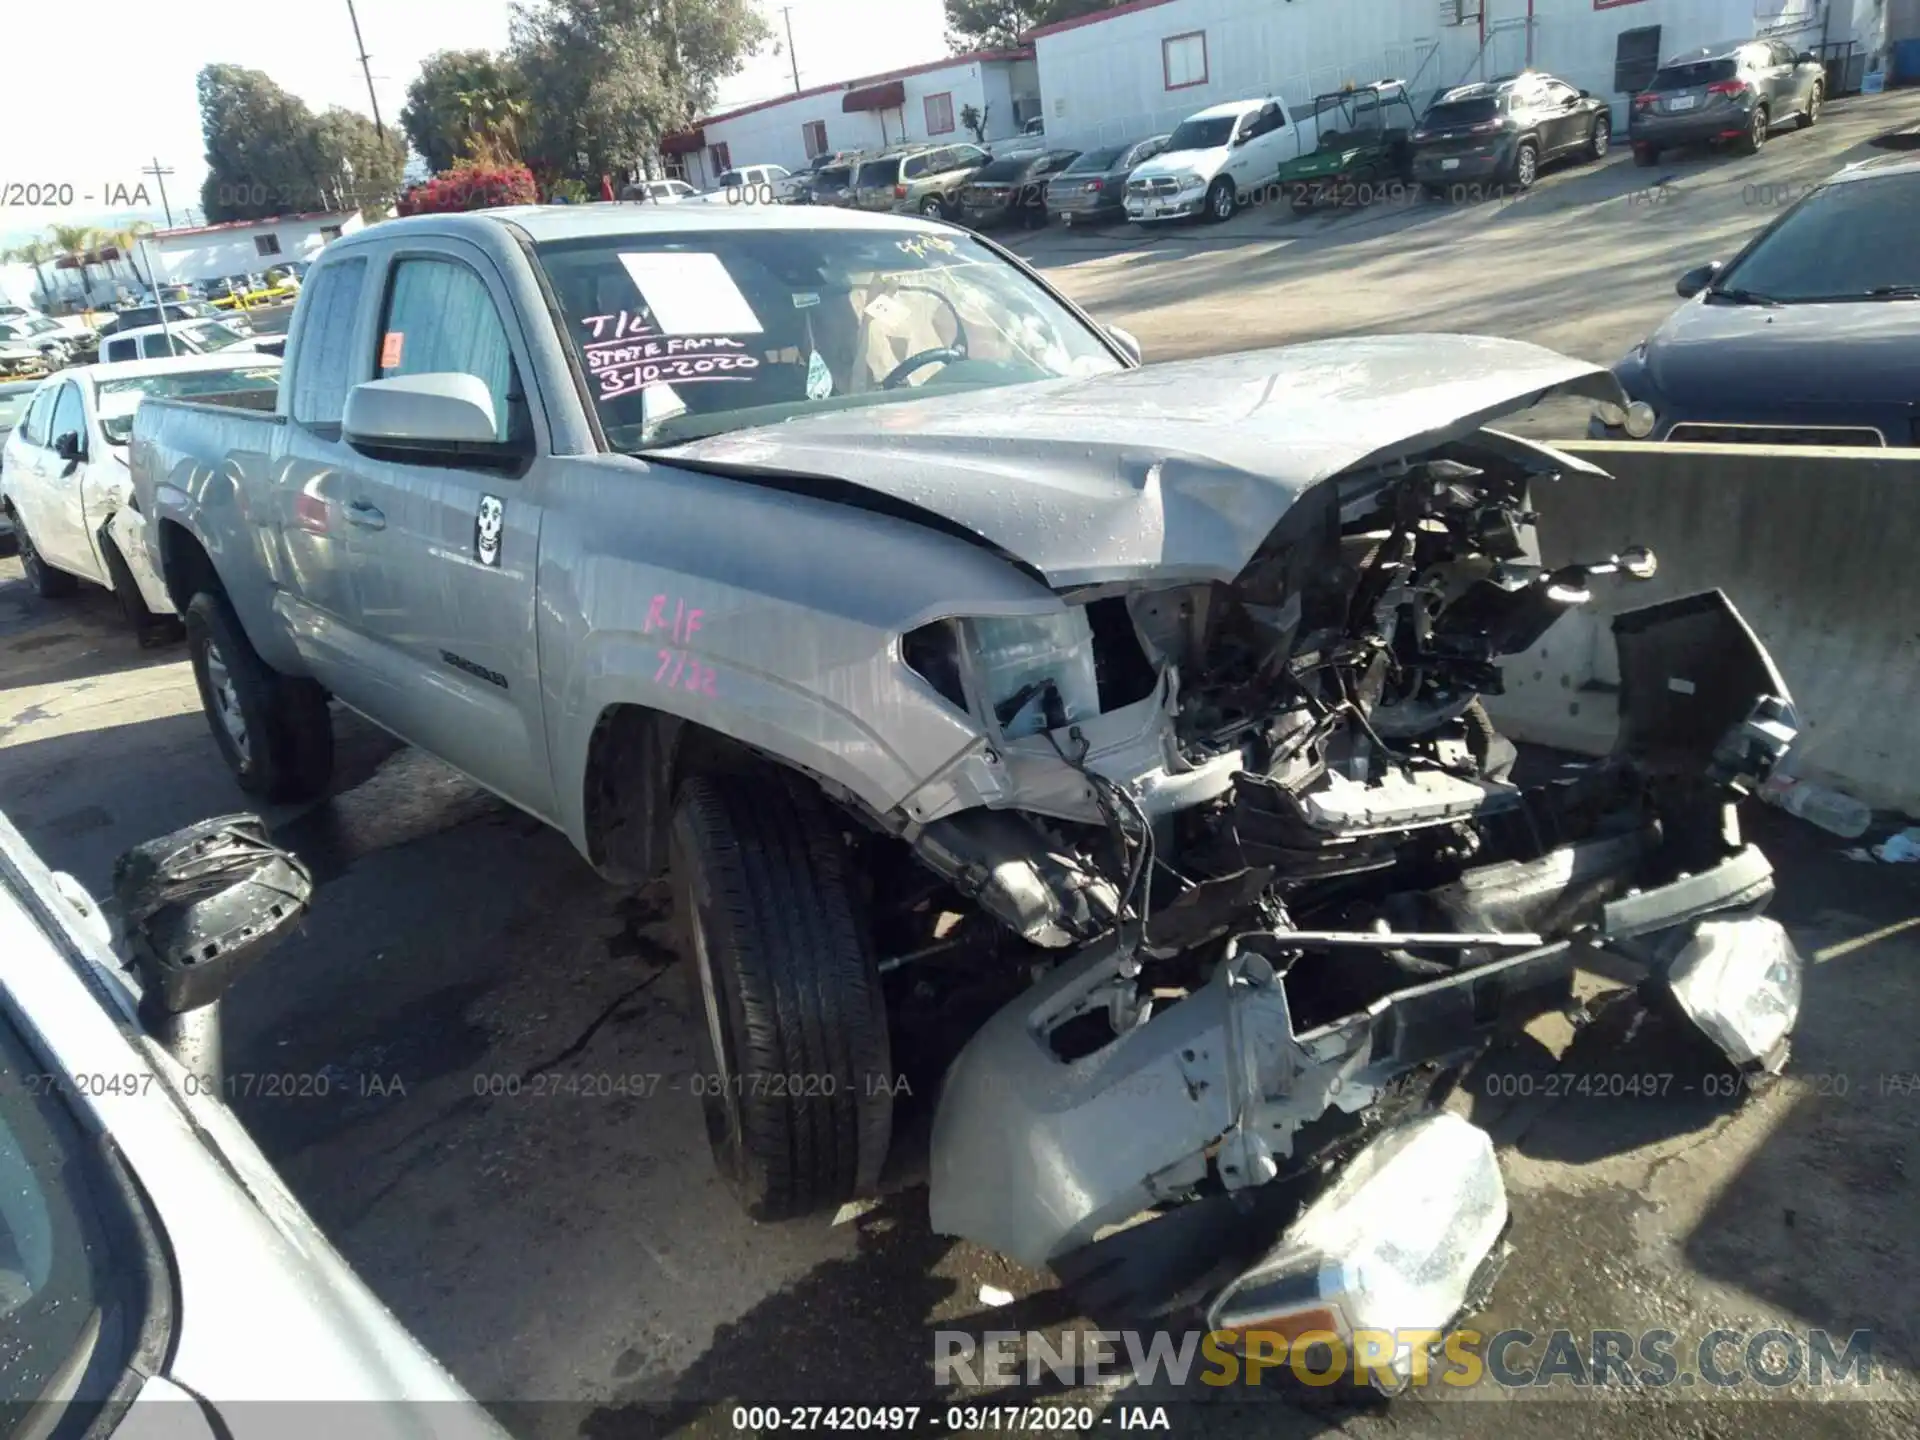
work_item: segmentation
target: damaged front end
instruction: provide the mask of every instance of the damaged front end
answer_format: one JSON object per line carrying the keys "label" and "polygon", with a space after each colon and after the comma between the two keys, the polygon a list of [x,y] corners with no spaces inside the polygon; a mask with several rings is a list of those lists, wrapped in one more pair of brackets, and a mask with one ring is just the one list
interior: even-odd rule
{"label": "damaged front end", "polygon": [[[1500,658],[1525,651],[1597,585],[1651,577],[1655,557],[1636,550],[1550,571],[1541,566],[1528,492],[1574,461],[1494,431],[1340,474],[1304,491],[1231,583],[1117,581],[1062,591],[1063,611],[1041,617],[944,619],[904,637],[904,662],[979,724],[983,740],[906,799],[894,826],[918,860],[1017,939],[1037,978],[970,1038],[947,1074],[933,1129],[932,1223],[1028,1263],[1058,1263],[1143,1214],[1344,1164],[1339,1180],[1262,1261],[1213,1292],[1212,1317],[1229,1325],[1337,1315],[1341,1326],[1443,1324],[1459,1309],[1505,1222],[1505,1196],[1483,1134],[1432,1110],[1433,1100],[1502,1030],[1567,1005],[1580,958],[1600,949],[1666,980],[1679,1007],[1736,1065],[1778,1070],[1798,1007],[1799,961],[1782,929],[1757,914],[1773,890],[1766,858],[1742,840],[1735,812],[1794,738],[1789,692],[1756,638],[1719,592],[1666,602],[1619,617],[1621,739],[1612,757],[1527,785],[1479,699],[1501,691]],[[1429,1226],[1451,1260],[1394,1301],[1360,1296],[1323,1251],[1362,1242],[1324,1209],[1364,1175],[1448,1174],[1446,1154],[1459,1161]]]}

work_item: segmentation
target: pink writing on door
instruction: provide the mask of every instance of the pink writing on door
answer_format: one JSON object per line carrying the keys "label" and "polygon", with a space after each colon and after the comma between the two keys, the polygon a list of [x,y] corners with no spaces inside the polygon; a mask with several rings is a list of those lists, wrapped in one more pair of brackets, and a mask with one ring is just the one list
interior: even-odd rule
{"label": "pink writing on door", "polygon": [[716,696],[717,671],[691,655],[686,647],[702,627],[704,610],[686,605],[684,598],[658,594],[651,598],[643,630],[647,634],[663,633],[672,643],[658,650],[659,663],[654,676],[655,683],[710,696]]}

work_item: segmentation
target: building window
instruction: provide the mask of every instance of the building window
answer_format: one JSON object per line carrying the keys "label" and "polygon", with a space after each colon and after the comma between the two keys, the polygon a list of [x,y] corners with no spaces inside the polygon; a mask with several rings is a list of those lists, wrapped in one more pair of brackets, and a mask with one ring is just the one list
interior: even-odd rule
{"label": "building window", "polygon": [[1661,27],[1656,25],[1622,31],[1617,38],[1615,80],[1615,92],[1637,94],[1650,86],[1659,63]]}
{"label": "building window", "polygon": [[812,159],[827,153],[828,147],[825,120],[814,120],[803,125],[803,134],[806,157]]}
{"label": "building window", "polygon": [[263,256],[273,256],[281,253],[281,247],[277,236],[271,235],[254,236],[254,241],[258,255]]}
{"label": "building window", "polygon": [[1204,32],[1196,31],[1162,39],[1163,71],[1166,90],[1174,90],[1204,85],[1209,81],[1207,46]]}
{"label": "building window", "polygon": [[732,168],[729,146],[725,141],[709,146],[708,155],[711,170],[716,176]]}
{"label": "building window", "polygon": [[927,95],[924,102],[927,135],[951,134],[956,128],[952,94],[948,92]]}
{"label": "building window", "polygon": [[343,232],[341,226],[335,225],[329,225],[320,227],[319,235],[323,243],[330,242],[340,238]]}

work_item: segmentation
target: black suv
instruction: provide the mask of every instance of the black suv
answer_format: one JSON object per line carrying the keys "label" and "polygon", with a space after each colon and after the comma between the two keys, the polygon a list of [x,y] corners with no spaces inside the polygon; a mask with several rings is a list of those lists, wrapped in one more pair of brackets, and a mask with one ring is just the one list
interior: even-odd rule
{"label": "black suv", "polygon": [[1453,196],[1461,186],[1531,188],[1543,165],[1569,155],[1597,160],[1606,156],[1611,144],[1611,118],[1608,103],[1543,72],[1532,71],[1487,82],[1466,85],[1444,92],[1430,107],[1412,137],[1412,175],[1432,193]]}

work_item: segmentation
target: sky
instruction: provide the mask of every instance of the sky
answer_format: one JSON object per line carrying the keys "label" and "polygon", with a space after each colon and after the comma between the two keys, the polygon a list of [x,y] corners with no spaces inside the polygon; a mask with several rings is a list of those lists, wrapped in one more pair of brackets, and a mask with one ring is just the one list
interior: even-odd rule
{"label": "sky", "polygon": [[[164,180],[175,224],[199,220],[199,187],[205,173],[195,83],[202,65],[219,62],[260,69],[317,110],[336,104],[371,113],[346,0],[85,0],[82,20],[66,5],[11,1],[6,22],[7,49],[11,55],[46,57],[46,63],[8,65],[6,89],[11,122],[0,133],[0,249],[41,235],[49,224],[91,224],[139,218],[165,223],[155,179],[140,172],[156,163],[175,172]],[[771,98],[794,88],[781,5],[789,5],[802,86],[821,84],[933,59],[945,53],[941,0],[755,0],[774,28],[783,52],[759,54],[721,88],[717,109]],[[438,49],[501,48],[508,37],[508,0],[355,0],[382,118],[393,126],[421,60]],[[20,185],[72,186],[71,204],[13,205]],[[106,81],[93,63],[106,52],[116,57]]]}

